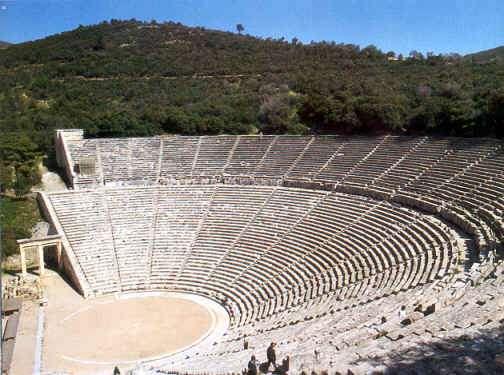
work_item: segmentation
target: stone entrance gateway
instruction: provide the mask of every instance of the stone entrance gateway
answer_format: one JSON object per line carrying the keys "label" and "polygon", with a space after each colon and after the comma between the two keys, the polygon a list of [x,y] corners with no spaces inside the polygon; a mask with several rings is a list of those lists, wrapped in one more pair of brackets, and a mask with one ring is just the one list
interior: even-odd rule
{"label": "stone entrance gateway", "polygon": [[56,258],[58,269],[62,269],[62,260],[61,256],[62,252],[61,237],[60,235],[49,235],[42,238],[30,239],[21,239],[17,241],[19,247],[21,262],[22,275],[27,276],[26,249],[36,247],[37,249],[39,265],[39,276],[43,276],[45,271],[44,258],[44,248],[51,246],[56,246]]}

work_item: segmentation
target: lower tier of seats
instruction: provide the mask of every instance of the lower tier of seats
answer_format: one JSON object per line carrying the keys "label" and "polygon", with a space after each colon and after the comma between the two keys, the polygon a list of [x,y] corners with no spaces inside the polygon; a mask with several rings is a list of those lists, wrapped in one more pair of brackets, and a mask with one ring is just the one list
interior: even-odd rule
{"label": "lower tier of seats", "polygon": [[438,219],[395,204],[360,196],[320,190],[299,189],[275,186],[215,185],[167,186],[99,189],[88,191],[53,193],[48,196],[63,234],[67,240],[76,263],[90,294],[151,290],[170,290],[201,294],[220,302],[229,311],[232,326],[239,327],[259,321],[273,321],[284,313],[303,306],[317,305],[318,299],[344,300],[366,296],[377,298],[427,284],[446,275],[465,254],[464,242],[457,232]]}

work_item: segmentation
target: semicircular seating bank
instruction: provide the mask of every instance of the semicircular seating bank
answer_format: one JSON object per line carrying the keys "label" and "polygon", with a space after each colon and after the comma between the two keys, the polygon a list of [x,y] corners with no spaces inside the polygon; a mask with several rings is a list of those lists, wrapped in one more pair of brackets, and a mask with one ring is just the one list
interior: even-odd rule
{"label": "semicircular seating bank", "polygon": [[230,328],[210,351],[191,350],[150,364],[153,368],[203,371],[212,368],[217,372],[240,371],[251,352],[241,346],[245,337],[257,351],[270,341],[279,341],[295,367],[312,363],[313,347],[323,348],[324,355],[316,363],[331,369],[331,358],[360,343],[377,338],[372,321],[382,314],[381,324],[397,325],[396,311],[429,313],[433,306],[450,305],[450,296],[445,293],[456,280],[468,280],[470,267],[481,262],[492,265],[503,238],[504,186],[504,150],[502,142],[490,139],[471,139],[391,136],[369,137],[329,136],[251,136],[165,137],[114,139],[84,139],[81,130],[59,130],[56,139],[58,159],[73,190],[39,194],[43,208],[64,240],[66,269],[75,285],[86,296],[137,291],[166,290],[199,294],[223,304],[230,316]]}

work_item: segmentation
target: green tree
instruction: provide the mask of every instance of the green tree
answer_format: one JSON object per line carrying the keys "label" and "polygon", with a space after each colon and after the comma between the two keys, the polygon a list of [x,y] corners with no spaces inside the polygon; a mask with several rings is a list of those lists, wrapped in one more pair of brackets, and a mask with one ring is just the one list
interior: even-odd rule
{"label": "green tree", "polygon": [[260,92],[262,98],[262,102],[259,111],[259,116],[260,127],[263,132],[270,134],[280,134],[284,133],[295,134],[305,134],[309,129],[304,125],[300,123],[298,112],[300,101],[299,95],[292,91],[285,84],[278,87],[270,84],[261,87]]}
{"label": "green tree", "polygon": [[40,176],[35,166],[30,166],[24,165],[17,168],[16,171],[15,181],[14,182],[13,187],[17,196],[22,196],[30,192],[31,187],[39,183],[40,181]]}
{"label": "green tree", "polygon": [[34,142],[32,137],[25,133],[15,132],[9,132],[3,134],[0,138],[0,159],[10,164],[19,165],[25,163],[34,161],[40,154],[37,144]]}
{"label": "green tree", "polygon": [[501,90],[492,92],[488,101],[488,106],[487,113],[489,124],[493,129],[492,133],[498,137],[504,137],[504,90]]}
{"label": "green tree", "polygon": [[15,179],[15,169],[13,166],[9,165],[4,162],[0,162],[0,192],[4,192],[8,190],[13,188],[13,184]]}

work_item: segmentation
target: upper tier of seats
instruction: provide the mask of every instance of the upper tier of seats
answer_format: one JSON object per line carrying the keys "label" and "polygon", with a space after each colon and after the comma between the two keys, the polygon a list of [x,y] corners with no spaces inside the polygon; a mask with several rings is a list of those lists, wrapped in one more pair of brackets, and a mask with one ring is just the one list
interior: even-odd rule
{"label": "upper tier of seats", "polygon": [[[218,136],[188,137],[182,136],[117,139],[85,139],[69,130],[72,137],[65,136],[66,131],[59,131],[65,144],[63,155],[74,189],[81,189],[96,186],[193,184],[215,182],[238,184],[279,185],[341,191],[393,201],[440,215],[475,237],[479,248],[484,251],[494,247],[504,239],[504,148],[502,142],[494,139],[477,139],[389,136],[370,137],[352,136]],[[96,162],[95,174],[83,175],[75,172],[80,162],[90,158]]]}

